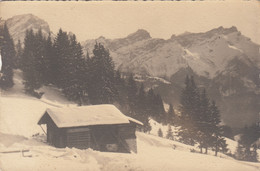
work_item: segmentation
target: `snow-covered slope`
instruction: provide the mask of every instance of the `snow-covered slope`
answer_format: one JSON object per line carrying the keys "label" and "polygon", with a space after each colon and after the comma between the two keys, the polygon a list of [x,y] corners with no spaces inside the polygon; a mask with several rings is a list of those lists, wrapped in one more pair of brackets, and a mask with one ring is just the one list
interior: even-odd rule
{"label": "snow-covered slope", "polygon": [[[253,163],[237,161],[224,155],[216,157],[211,155],[207,155],[190,152],[191,147],[169,140],[142,133],[137,133],[138,154],[109,153],[94,151],[90,149],[85,150],[81,150],[73,148],[58,149],[47,145],[38,138],[23,139],[18,137],[5,134],[0,134],[1,137],[0,144],[1,151],[29,149],[29,152],[25,152],[23,157],[21,153],[0,153],[0,168],[5,171],[14,170],[36,170],[43,171],[48,170],[50,171],[55,170],[60,171],[73,170],[76,168],[80,171],[101,171],[99,170],[110,171],[114,170],[119,171],[131,170],[140,171],[156,171],[163,170],[170,171],[174,170],[195,171],[221,171],[225,170],[234,171],[255,171],[259,170],[260,164],[258,163]],[[14,144],[7,146],[3,145],[6,143],[2,138],[7,138]]]}
{"label": "snow-covered slope", "polygon": [[38,132],[42,132],[41,128],[36,124],[47,107],[60,106],[69,106],[67,105],[76,106],[70,102],[66,100],[59,90],[55,89],[51,87],[44,87],[40,90],[45,93],[41,99],[37,99],[33,97],[29,96],[25,94],[23,89],[24,87],[22,83],[22,74],[20,70],[15,70],[14,75],[14,87],[7,91],[1,91],[0,102],[0,132],[5,133],[19,135],[29,137]]}
{"label": "snow-covered slope", "polygon": [[[0,169],[4,171],[28,170],[51,171],[55,170],[58,171],[75,170],[75,168],[80,171],[100,171],[98,170],[110,171],[114,170],[119,171],[131,170],[140,171],[156,171],[163,170],[170,171],[174,170],[197,171],[220,171],[224,170],[237,171],[256,171],[260,169],[260,163],[253,163],[237,161],[221,153],[218,157],[213,156],[213,152],[209,151],[209,155],[195,153],[191,153],[190,150],[196,148],[174,141],[168,140],[164,138],[157,137],[156,134],[158,127],[163,127],[164,132],[167,126],[163,126],[151,120],[153,129],[150,135],[137,132],[137,138],[138,154],[133,154],[113,153],[94,151],[90,149],[82,150],[72,148],[55,148],[46,144],[46,136],[37,124],[38,119],[40,118],[46,108],[55,105],[72,105],[62,97],[59,90],[51,87],[44,87],[43,91],[45,92],[43,99],[38,99],[28,96],[22,92],[23,86],[21,83],[20,71],[15,70],[15,85],[13,89],[7,92],[1,92],[0,101],[1,106],[0,111]],[[229,140],[230,149],[235,149],[236,142]],[[20,151],[22,150],[29,150],[28,152],[4,153],[10,151]]]}

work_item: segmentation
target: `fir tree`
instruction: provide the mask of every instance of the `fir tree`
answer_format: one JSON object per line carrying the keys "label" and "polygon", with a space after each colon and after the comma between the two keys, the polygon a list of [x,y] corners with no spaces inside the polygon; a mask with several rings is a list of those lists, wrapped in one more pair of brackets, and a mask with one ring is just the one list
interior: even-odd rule
{"label": "fir tree", "polygon": [[17,68],[21,68],[21,63],[20,65],[23,51],[22,45],[20,39],[19,39],[17,44],[16,47],[16,56],[15,67]]}
{"label": "fir tree", "polygon": [[129,74],[131,75],[128,77],[126,88],[127,88],[127,100],[128,102],[130,115],[133,117],[136,117],[135,114],[136,116],[136,112],[137,108],[136,110],[137,98],[138,89],[135,79],[134,81],[134,77],[133,74]]}
{"label": "fir tree", "polygon": [[155,113],[154,117],[157,121],[162,122],[164,119],[165,121],[165,115],[166,117],[163,103],[163,101],[160,95],[158,93],[156,96],[155,94],[154,103],[154,115]]}
{"label": "fir tree", "polygon": [[2,64],[1,73],[2,76],[0,78],[0,86],[2,89],[6,89],[10,88],[14,85],[13,80],[13,74],[14,62],[16,55],[13,40],[10,35],[6,24],[5,24],[3,29],[0,30],[0,36],[2,37],[0,49],[1,55]]}
{"label": "fir tree", "polygon": [[117,89],[116,91],[114,80],[114,75],[115,71],[114,68],[114,64],[108,50],[105,49],[103,45],[99,44],[96,44],[94,49],[93,52],[94,56],[91,58],[92,62],[91,71],[91,84],[89,88],[89,94],[90,102],[93,104],[103,104],[112,103],[115,101],[116,93]]}
{"label": "fir tree", "polygon": [[138,112],[143,113],[145,113],[146,109],[145,111],[146,105],[146,93],[144,89],[144,85],[142,83],[138,91],[137,100],[137,108]]}
{"label": "fir tree", "polygon": [[206,90],[204,88],[200,96],[200,112],[198,116],[195,120],[197,129],[199,132],[197,138],[197,142],[199,142],[201,150],[202,153],[202,151],[203,146],[206,150],[205,152],[206,154],[209,146],[210,148],[211,135],[213,134],[213,130],[211,129],[210,128],[210,117],[211,119],[210,112],[210,104],[209,99],[207,96]]}
{"label": "fir tree", "polygon": [[[122,106],[121,109],[122,110],[126,109],[127,107],[127,94],[126,81],[122,78],[121,73],[119,70],[117,70],[115,76],[115,86],[117,90],[116,98],[115,96],[117,102]],[[126,113],[127,113],[127,111],[123,111]]]}
{"label": "fir tree", "polygon": [[73,64],[70,64],[70,57],[71,53],[70,42],[68,34],[61,29],[60,29],[55,39],[53,47],[54,47],[54,54],[52,64],[54,66],[52,71],[54,84],[60,88],[64,89],[64,88],[68,86],[66,85],[67,81],[70,81],[67,78],[67,73],[70,72],[71,66]]}
{"label": "fir tree", "polygon": [[246,156],[245,158],[245,148],[239,143],[238,142],[238,146],[237,146],[235,154],[236,158],[236,159],[241,160],[245,160]]}
{"label": "fir tree", "polygon": [[70,56],[69,56],[65,59],[64,60],[66,66],[66,70],[63,71],[66,75],[66,79],[63,85],[62,84],[64,94],[69,98],[67,99],[77,102],[80,106],[83,102],[84,91],[85,89],[84,84],[88,83],[84,82],[84,72],[85,66],[81,44],[77,42],[76,37],[74,34],[73,35],[69,37],[69,44]]}
{"label": "fir tree", "polygon": [[239,143],[238,148],[237,146],[236,157],[237,159],[242,160],[254,162],[257,162],[258,156],[256,149],[256,147],[254,144],[259,137],[259,127],[258,127],[254,125],[250,127],[245,127],[238,143]]}
{"label": "fir tree", "polygon": [[158,130],[158,135],[159,137],[163,137],[163,133],[160,127]]}
{"label": "fir tree", "polygon": [[146,111],[147,115],[154,118],[154,120],[156,115],[156,111],[155,107],[156,109],[155,100],[156,96],[152,88],[150,88],[147,93],[146,107]]}
{"label": "fir tree", "polygon": [[165,119],[165,112],[162,98],[161,97],[159,94],[155,94],[153,88],[149,89],[147,93],[146,104],[146,109],[145,109],[148,116],[152,117],[154,119],[159,122],[163,122]]}
{"label": "fir tree", "polygon": [[167,139],[173,140],[173,134],[171,126],[172,125],[168,125],[168,128],[166,136]]}
{"label": "fir tree", "polygon": [[34,55],[35,59],[34,64],[36,68],[38,78],[39,77],[41,84],[45,83],[44,82],[44,78],[43,75],[45,68],[44,60],[45,58],[45,44],[46,40],[42,33],[42,31],[40,28],[36,34],[35,33],[34,46]]}
{"label": "fir tree", "polygon": [[217,153],[221,147],[223,152],[227,151],[226,148],[227,147],[226,143],[224,139],[224,135],[223,127],[219,125],[221,121],[220,120],[220,114],[218,109],[214,101],[213,100],[210,106],[210,126],[208,128],[210,133],[211,132],[212,134],[211,143],[215,151],[215,155],[217,156]]}
{"label": "fir tree", "polygon": [[136,105],[137,111],[136,110],[137,115],[137,119],[138,119],[143,122],[144,126],[143,124],[142,130],[145,132],[149,132],[151,129],[151,127],[149,121],[149,115],[147,113],[146,107],[147,109],[146,102],[146,95],[147,97],[145,90],[144,91],[144,86],[142,83],[141,85],[138,92],[137,99],[137,103]]}
{"label": "fir tree", "polygon": [[198,130],[196,126],[196,119],[198,119],[200,114],[200,98],[198,90],[192,76],[191,78],[187,76],[185,82],[185,87],[182,92],[180,104],[181,117],[180,115],[181,123],[181,128],[179,132],[180,140],[185,143],[190,145],[194,145],[195,143]]}
{"label": "fir tree", "polygon": [[54,64],[54,51],[53,44],[50,32],[48,36],[48,37],[45,42],[44,47],[44,51],[43,68],[43,79],[44,84],[48,84],[52,83],[52,85],[55,81],[54,74],[53,75],[54,71],[52,70],[57,67],[55,62]]}
{"label": "fir tree", "polygon": [[167,120],[166,124],[168,121],[168,124],[172,125],[176,124],[174,123],[175,119],[175,113],[173,107],[172,103],[171,105],[170,103],[169,108],[167,114]]}
{"label": "fir tree", "polygon": [[44,43],[40,39],[42,38],[41,33],[37,34],[34,34],[32,30],[27,30],[24,42],[24,49],[21,62],[22,66],[24,83],[26,92],[39,98],[39,94],[38,94],[34,91],[38,89],[42,86],[42,58],[41,43]]}

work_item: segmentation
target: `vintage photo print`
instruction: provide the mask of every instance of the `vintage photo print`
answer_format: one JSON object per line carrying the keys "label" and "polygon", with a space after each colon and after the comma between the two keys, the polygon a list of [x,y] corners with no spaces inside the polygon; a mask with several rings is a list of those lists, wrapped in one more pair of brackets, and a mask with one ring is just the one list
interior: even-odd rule
{"label": "vintage photo print", "polygon": [[231,171],[260,171],[260,19],[260,4],[258,0],[213,0],[211,1],[99,1],[15,1],[0,1],[0,170],[5,171],[27,170],[54,171],[86,170],[91,171],[210,171],[226,170]]}

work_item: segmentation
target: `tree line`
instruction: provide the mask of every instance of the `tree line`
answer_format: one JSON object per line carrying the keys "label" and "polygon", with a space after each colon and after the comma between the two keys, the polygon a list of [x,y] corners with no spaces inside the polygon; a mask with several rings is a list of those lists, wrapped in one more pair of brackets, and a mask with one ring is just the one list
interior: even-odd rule
{"label": "tree line", "polygon": [[234,157],[239,160],[249,161],[253,162],[257,162],[258,160],[258,156],[257,149],[259,149],[260,147],[258,143],[257,145],[257,139],[259,142],[260,134],[260,125],[251,125],[250,127],[246,126],[243,129],[240,135],[238,142],[238,144],[235,155]]}
{"label": "tree line", "polygon": [[193,145],[198,142],[200,149],[201,154],[204,147],[206,154],[209,148],[212,148],[215,152],[215,156],[219,151],[226,152],[227,150],[227,145],[223,135],[223,127],[221,126],[220,113],[214,101],[210,101],[207,94],[204,88],[201,92],[196,85],[193,77],[187,76],[185,82],[185,87],[182,92],[180,103],[180,111],[181,113],[179,121],[180,121],[180,129],[179,133],[180,141],[186,144]]}
{"label": "tree line", "polygon": [[13,61],[15,60],[16,52],[14,46],[13,40],[9,33],[6,23],[5,25],[0,26],[0,47],[2,66],[1,70],[0,83],[0,88],[5,90],[12,87],[14,85],[13,78],[13,69],[15,66],[14,62]]}
{"label": "tree line", "polygon": [[[196,85],[193,77],[187,76],[185,82],[185,87],[182,91],[180,103],[180,112],[181,114],[178,119],[180,128],[178,134],[180,141],[186,144],[192,145],[199,144],[201,154],[204,147],[206,154],[209,148],[210,148],[214,151],[216,156],[219,151],[227,154],[228,149],[227,144],[225,138],[227,131],[227,127],[221,123],[220,112],[215,102],[210,100],[205,89],[200,90]],[[260,127],[255,125],[249,127],[245,127],[240,135],[236,152],[234,155],[230,154],[231,156],[236,158],[236,159],[249,161],[256,162],[258,161],[257,146],[256,142],[260,137]]]}
{"label": "tree line", "polygon": [[160,95],[155,93],[153,89],[145,90],[144,85],[135,81],[133,73],[122,73],[118,70],[116,70],[108,49],[101,44],[96,42],[91,57],[88,53],[84,55],[80,44],[77,40],[75,34],[70,34],[60,29],[53,41],[50,34],[46,39],[43,35],[41,29],[36,32],[27,29],[24,41],[24,47],[18,46],[22,51],[18,57],[20,66],[23,73],[25,92],[39,98],[44,94],[38,91],[44,85],[52,85],[59,88],[68,100],[71,100],[79,105],[114,104],[127,115],[144,122],[144,126],[139,129],[145,132],[150,131],[149,118],[153,118],[159,121],[167,122],[168,116],[164,109],[163,101]]}

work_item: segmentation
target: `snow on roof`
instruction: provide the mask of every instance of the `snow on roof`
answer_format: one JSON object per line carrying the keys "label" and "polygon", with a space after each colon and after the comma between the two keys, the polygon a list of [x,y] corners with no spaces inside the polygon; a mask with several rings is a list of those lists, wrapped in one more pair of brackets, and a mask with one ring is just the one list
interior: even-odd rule
{"label": "snow on roof", "polygon": [[97,125],[116,124],[120,124],[131,123],[128,121],[131,121],[141,125],[143,125],[142,123],[132,118],[126,116],[119,111],[114,105],[105,104],[103,105],[96,105],[88,106],[74,107],[52,108],[48,108],[39,121],[38,124],[44,124],[43,118],[46,113],[48,113],[48,114],[54,122],[59,128],[66,127],[73,127],[84,126]]}
{"label": "snow on roof", "polygon": [[128,120],[136,123],[140,125],[143,125],[143,123],[133,118],[126,116]]}

